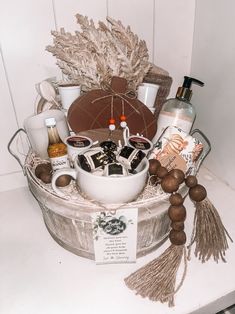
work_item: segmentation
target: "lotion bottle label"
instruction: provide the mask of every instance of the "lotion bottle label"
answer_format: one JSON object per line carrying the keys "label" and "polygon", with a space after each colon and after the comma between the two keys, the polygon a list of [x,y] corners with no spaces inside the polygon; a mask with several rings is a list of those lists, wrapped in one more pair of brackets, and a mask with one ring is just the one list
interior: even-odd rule
{"label": "lotion bottle label", "polygon": [[191,129],[193,121],[188,117],[183,115],[177,115],[174,113],[163,111],[161,111],[161,112],[158,119],[158,127],[157,132],[154,137],[152,141],[154,143],[156,143],[159,138],[164,130],[169,126],[176,126],[181,129],[186,133],[189,133]]}

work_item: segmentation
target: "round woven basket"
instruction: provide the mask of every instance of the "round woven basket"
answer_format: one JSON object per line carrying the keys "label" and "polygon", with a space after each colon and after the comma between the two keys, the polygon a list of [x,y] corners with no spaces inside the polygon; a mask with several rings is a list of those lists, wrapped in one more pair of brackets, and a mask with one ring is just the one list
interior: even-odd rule
{"label": "round woven basket", "polygon": [[[52,189],[50,184],[45,184],[35,176],[34,171],[36,164],[34,159],[34,155],[30,152],[27,157],[24,166],[30,190],[37,200],[40,206],[47,229],[53,238],[64,248],[80,256],[85,257],[90,259],[94,259],[93,233],[92,224],[92,213],[107,210],[114,210],[118,208],[112,207],[106,208],[104,205],[91,201],[86,200],[80,195],[75,186],[75,183],[71,183],[68,187],[62,189],[65,194],[64,198],[57,195]],[[138,221],[137,244],[137,257],[145,255],[159,247],[168,235],[170,225],[170,221],[167,213],[169,205],[168,199],[168,195],[162,192],[160,188],[156,191],[156,195],[144,199],[140,197],[135,201],[126,204],[122,204],[122,208],[138,208]],[[184,187],[182,187],[182,192],[184,191]]]}

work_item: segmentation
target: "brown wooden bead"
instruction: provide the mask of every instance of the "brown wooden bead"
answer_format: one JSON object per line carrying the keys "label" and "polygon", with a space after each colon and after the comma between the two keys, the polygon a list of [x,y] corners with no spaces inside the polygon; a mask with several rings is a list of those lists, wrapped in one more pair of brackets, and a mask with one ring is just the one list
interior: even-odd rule
{"label": "brown wooden bead", "polygon": [[195,185],[196,186],[190,188],[189,191],[189,195],[192,200],[196,202],[199,202],[205,199],[207,195],[206,189],[202,185],[199,184]]}
{"label": "brown wooden bead", "polygon": [[50,183],[51,183],[52,177],[52,173],[51,172],[47,173],[48,172],[42,172],[40,176],[40,178],[43,182],[47,184]]}
{"label": "brown wooden bead", "polygon": [[173,205],[178,206],[183,204],[184,200],[181,194],[179,193],[175,193],[173,194],[169,197],[169,201],[171,205]]}
{"label": "brown wooden bead", "polygon": [[178,180],[178,184],[180,184],[184,182],[185,176],[184,172],[182,170],[178,169],[173,169],[168,173],[177,179]]}
{"label": "brown wooden bead", "polygon": [[51,172],[52,172],[52,167],[50,163],[40,163],[42,164],[38,164],[35,169],[35,174],[37,178],[40,178],[42,173],[44,172],[48,174]]}
{"label": "brown wooden bead", "polygon": [[68,185],[71,181],[72,177],[71,179],[71,176],[67,175],[60,175],[62,176],[58,177],[55,183],[56,185],[60,187],[64,187]]}
{"label": "brown wooden bead", "polygon": [[198,182],[196,176],[190,175],[188,176],[187,176],[185,180],[185,184],[190,188],[196,186]]}
{"label": "brown wooden bead", "polygon": [[186,235],[184,231],[181,231],[171,230],[169,236],[170,242],[174,245],[182,245],[186,243]]}
{"label": "brown wooden bead", "polygon": [[167,175],[163,178],[162,178],[161,182],[161,186],[164,192],[168,193],[172,193],[177,191],[179,187],[178,180],[172,176],[171,175]]}
{"label": "brown wooden bead", "polygon": [[180,231],[184,230],[184,222],[180,221],[178,222],[172,222],[171,224],[171,228],[176,231]]}
{"label": "brown wooden bead", "polygon": [[174,222],[183,221],[186,219],[186,210],[184,206],[185,205],[181,205],[177,206],[171,205],[168,210],[168,214],[170,219]]}
{"label": "brown wooden bead", "polygon": [[160,178],[161,178],[165,177],[168,173],[168,172],[167,168],[160,166],[157,170],[156,175]]}
{"label": "brown wooden bead", "polygon": [[157,170],[160,166],[161,168],[161,163],[156,159],[150,159],[149,162],[149,174],[152,175],[156,175]]}

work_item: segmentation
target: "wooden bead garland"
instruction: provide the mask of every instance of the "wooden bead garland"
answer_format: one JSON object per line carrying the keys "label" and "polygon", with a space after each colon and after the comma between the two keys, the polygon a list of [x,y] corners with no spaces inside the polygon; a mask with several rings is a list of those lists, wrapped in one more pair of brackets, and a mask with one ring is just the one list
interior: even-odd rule
{"label": "wooden bead garland", "polygon": [[170,240],[173,245],[182,245],[186,243],[186,235],[184,231],[182,230],[176,230],[172,229],[169,234],[169,238]]}
{"label": "wooden bead garland", "polygon": [[[156,160],[149,160],[150,165],[149,172],[150,176],[156,184],[160,183],[163,191],[170,194],[169,198],[170,204],[168,211],[168,215],[171,221],[171,229],[169,234],[169,238],[171,245],[157,258],[148,264],[144,266],[128,277],[125,280],[126,285],[131,289],[135,290],[137,294],[139,294],[144,297],[148,296],[150,300],[156,301],[167,302],[169,306],[174,306],[174,295],[182,285],[186,274],[186,265],[187,263],[185,242],[186,244],[186,235],[184,231],[184,222],[186,218],[186,210],[183,204],[184,199],[178,191],[180,185],[184,179],[184,173],[179,169],[170,172]],[[182,259],[184,260],[184,269],[181,280],[177,288],[175,287],[177,271]]]}
{"label": "wooden bead garland", "polygon": [[171,205],[178,206],[183,204],[184,200],[181,194],[179,193],[173,193],[175,194],[171,194],[169,198],[169,201]]}
{"label": "wooden bead garland", "polygon": [[163,177],[161,181],[161,186],[164,192],[168,193],[172,193],[177,191],[179,187],[178,180],[174,177],[170,175],[167,175]]}
{"label": "wooden bead garland", "polygon": [[[179,169],[173,169],[168,172],[167,168],[163,167],[158,160],[152,159],[148,161],[150,164],[149,169],[149,173],[151,176],[151,183],[154,184],[160,182],[162,190],[166,193],[170,193],[169,199],[170,205],[168,211],[168,215],[171,221],[171,226],[172,230],[170,231],[169,238],[173,245],[184,245],[186,242],[186,235],[184,231],[184,222],[186,218],[186,209],[183,204],[184,200],[181,194],[177,192],[180,186],[183,182],[187,180],[183,171]],[[198,193],[200,194],[200,188],[197,187],[197,181],[195,181],[194,176],[188,176],[190,177],[188,181],[194,182],[193,186],[196,190],[196,192],[192,191],[193,194]]]}
{"label": "wooden bead garland", "polygon": [[175,206],[171,205],[168,210],[168,215],[172,222],[184,222],[186,218],[186,210],[184,206],[184,205]]}
{"label": "wooden bead garland", "polygon": [[[184,182],[189,189],[189,197],[194,203],[196,210],[195,212],[194,225],[191,242],[189,246],[190,248],[194,241],[196,243],[195,256],[199,255],[199,259],[203,262],[213,256],[216,262],[220,259],[224,260],[225,251],[228,247],[226,236],[232,240],[222,223],[217,211],[207,197],[207,192],[204,186],[198,183],[196,176],[192,175],[185,176],[184,172],[179,169],[173,169],[168,172],[166,168],[162,166],[158,160],[154,159],[149,161],[151,165],[149,172],[153,179],[152,181],[156,184],[160,183],[162,190],[166,193],[170,193],[169,199],[170,205],[168,209],[168,215],[171,221],[171,230],[169,235],[169,239],[173,245],[184,245],[186,242],[186,235],[184,231],[184,222],[186,218],[186,209],[183,204],[184,203],[184,199],[181,194],[177,192],[181,184]],[[215,242],[215,233],[219,234],[219,235],[216,245]],[[203,233],[205,229],[210,236],[205,237]],[[206,223],[206,227],[203,225]]]}
{"label": "wooden bead garland", "polygon": [[[195,254],[203,262],[207,261],[212,256],[217,263],[219,259],[225,261],[224,257],[226,249],[228,249],[227,236],[232,241],[227,231],[223,225],[216,209],[207,197],[206,189],[198,183],[196,176],[191,175],[185,176],[182,170],[176,169],[169,171],[156,160],[149,160],[150,167],[149,170],[151,184],[160,184],[163,191],[170,194],[169,199],[170,205],[168,209],[168,215],[171,221],[169,236],[171,244],[161,255],[126,278],[125,283],[130,289],[134,290],[143,297],[147,297],[152,301],[168,302],[168,306],[174,306],[174,296],[182,285],[186,274],[187,265],[186,242],[186,235],[184,231],[184,222],[186,218],[186,209],[184,205],[184,198],[178,191],[181,184],[184,182],[189,189],[189,195],[195,206],[194,224],[188,252],[190,255],[190,250],[193,243],[196,242]],[[176,288],[176,280],[177,272],[182,260],[184,261],[184,268],[181,280]]]}
{"label": "wooden bead garland", "polygon": [[195,186],[196,184],[197,186],[197,178],[195,176],[191,175],[190,175],[186,177],[185,181],[186,185],[190,188]]}
{"label": "wooden bead garland", "polygon": [[159,162],[153,161],[150,163],[155,166],[151,168],[151,174],[155,176],[155,181],[160,182],[162,189],[165,193],[171,193],[169,200],[170,204],[168,211],[168,215],[171,221],[171,230],[169,236],[170,241],[174,245],[182,245],[186,243],[186,235],[184,231],[184,222],[186,218],[186,209],[183,204],[184,200],[181,194],[177,192],[179,188],[180,184],[184,182],[189,189],[189,195],[192,201],[197,202],[197,203],[202,201],[206,198],[207,194],[206,190],[203,185],[198,184],[197,176],[190,175],[185,178],[184,172],[179,169],[173,169],[168,172],[166,168],[161,166]]}
{"label": "wooden bead garland", "polygon": [[172,229],[177,231],[181,231],[184,230],[184,222],[180,221],[174,221],[176,222],[172,221],[171,226]]}
{"label": "wooden bead garland", "polygon": [[157,168],[155,175],[159,177],[161,179],[168,174],[168,172],[167,168],[163,167],[164,166],[159,166],[161,167]]}
{"label": "wooden bead garland", "polygon": [[149,162],[149,174],[152,175],[156,175],[157,171],[157,169],[161,167],[161,166],[160,162],[156,159],[150,159]]}
{"label": "wooden bead garland", "polygon": [[200,202],[206,198],[207,194],[206,190],[202,185],[198,184],[194,185],[196,186],[190,187],[189,191],[189,195],[192,200],[196,202]]}
{"label": "wooden bead garland", "polygon": [[169,236],[170,242],[174,245],[182,245],[186,243],[186,235],[184,231],[184,222],[186,218],[186,209],[183,204],[184,200],[180,193],[174,193],[178,191],[178,190],[181,183],[185,180],[185,176],[183,172],[179,169],[172,169],[168,174],[163,177],[161,181],[161,186],[164,192],[171,193],[169,200],[170,204],[168,211],[168,215],[171,221],[172,221],[171,226],[172,230],[170,232]]}
{"label": "wooden bead garland", "polygon": [[169,176],[170,175],[177,179],[178,183],[179,184],[183,183],[185,179],[185,175],[183,171],[179,169],[173,169],[169,172]]}

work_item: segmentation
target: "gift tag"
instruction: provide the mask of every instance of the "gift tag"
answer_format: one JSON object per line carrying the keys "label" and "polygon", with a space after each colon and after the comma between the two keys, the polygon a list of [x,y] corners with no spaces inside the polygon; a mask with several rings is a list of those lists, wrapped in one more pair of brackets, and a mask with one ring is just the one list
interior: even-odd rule
{"label": "gift tag", "polygon": [[97,264],[122,263],[130,263],[136,261],[137,229],[138,208],[129,208],[127,209],[122,209],[114,211],[106,211],[94,213],[92,216],[93,232],[94,242],[95,260]]}

